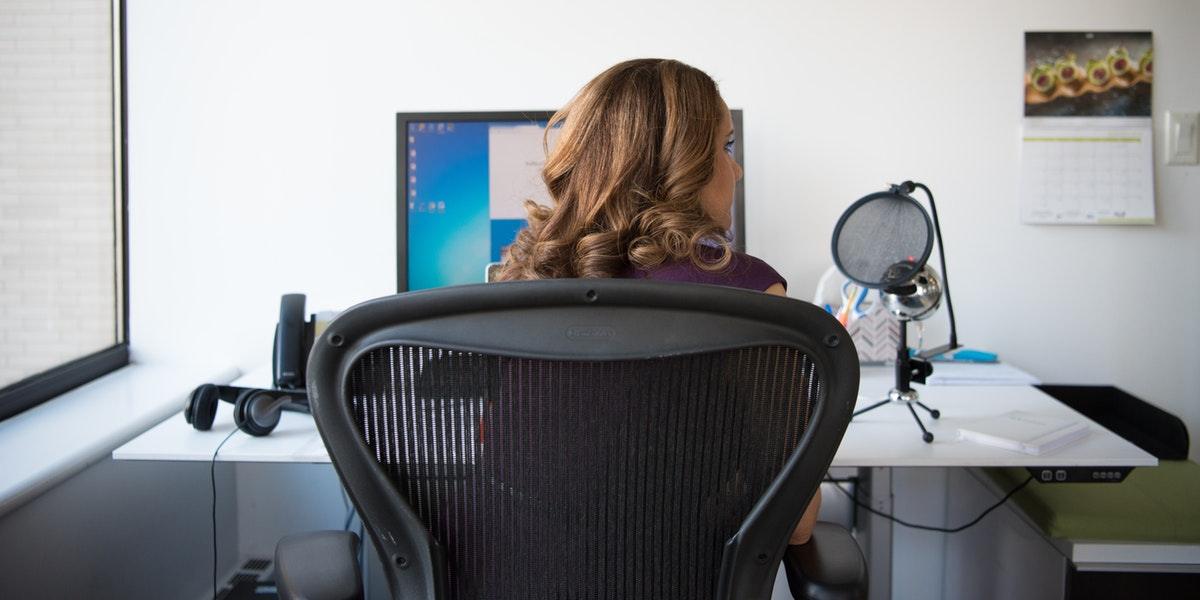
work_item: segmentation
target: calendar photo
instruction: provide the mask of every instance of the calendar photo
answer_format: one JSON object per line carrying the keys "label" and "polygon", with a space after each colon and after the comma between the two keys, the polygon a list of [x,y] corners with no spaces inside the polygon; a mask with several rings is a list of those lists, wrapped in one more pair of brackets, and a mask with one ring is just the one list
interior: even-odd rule
{"label": "calendar photo", "polygon": [[1028,117],[1149,117],[1151,113],[1151,91],[1153,80],[1153,59],[1152,36],[1150,32],[1025,32],[1024,96],[1024,115]]}

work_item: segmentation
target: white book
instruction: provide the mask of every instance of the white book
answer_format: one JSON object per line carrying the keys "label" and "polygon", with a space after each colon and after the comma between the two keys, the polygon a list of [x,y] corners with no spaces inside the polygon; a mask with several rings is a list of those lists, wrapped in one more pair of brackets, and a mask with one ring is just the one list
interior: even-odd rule
{"label": "white book", "polygon": [[1086,421],[1072,418],[1052,417],[1021,411],[1011,411],[998,416],[980,419],[961,424],[959,430],[959,439],[1034,455],[1038,455],[1054,451],[1086,436],[1089,430]]}
{"label": "white book", "polygon": [[927,379],[927,385],[969,385],[974,386],[1019,385],[1026,386],[1040,383],[1036,377],[1011,365],[1003,363],[971,363],[935,362],[933,372]]}

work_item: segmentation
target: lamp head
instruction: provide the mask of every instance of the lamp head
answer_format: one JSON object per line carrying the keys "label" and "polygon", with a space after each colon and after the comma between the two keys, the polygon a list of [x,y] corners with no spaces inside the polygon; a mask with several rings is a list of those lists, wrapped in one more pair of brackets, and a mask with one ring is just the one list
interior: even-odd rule
{"label": "lamp head", "polygon": [[920,321],[932,316],[940,304],[943,293],[940,280],[936,272],[929,265],[924,265],[908,281],[881,289],[880,294],[883,307],[896,318],[902,321]]}

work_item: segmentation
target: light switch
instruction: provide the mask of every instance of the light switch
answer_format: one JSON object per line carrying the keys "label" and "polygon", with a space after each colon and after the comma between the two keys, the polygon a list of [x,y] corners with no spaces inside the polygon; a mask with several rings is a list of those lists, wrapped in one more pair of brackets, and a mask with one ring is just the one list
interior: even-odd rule
{"label": "light switch", "polygon": [[1184,113],[1167,111],[1165,120],[1166,130],[1166,156],[1168,165],[1193,165],[1200,164],[1200,125],[1197,113]]}

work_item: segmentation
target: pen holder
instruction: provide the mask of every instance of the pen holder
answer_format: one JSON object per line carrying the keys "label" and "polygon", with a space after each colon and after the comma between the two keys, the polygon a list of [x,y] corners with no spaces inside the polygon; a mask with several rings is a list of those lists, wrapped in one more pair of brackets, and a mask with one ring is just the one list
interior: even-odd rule
{"label": "pen holder", "polygon": [[894,360],[899,338],[899,332],[900,322],[892,317],[884,310],[873,310],[866,315],[850,322],[847,329],[856,346],[860,363],[873,363],[880,364],[889,362]]}

